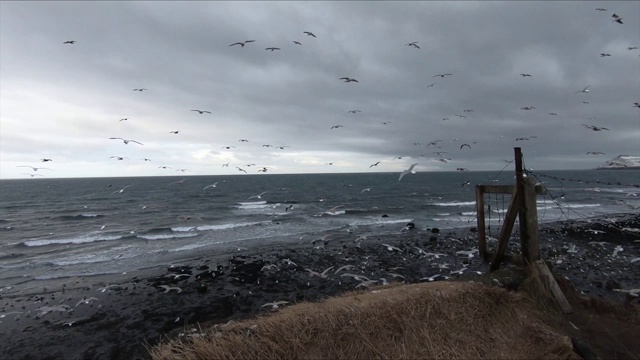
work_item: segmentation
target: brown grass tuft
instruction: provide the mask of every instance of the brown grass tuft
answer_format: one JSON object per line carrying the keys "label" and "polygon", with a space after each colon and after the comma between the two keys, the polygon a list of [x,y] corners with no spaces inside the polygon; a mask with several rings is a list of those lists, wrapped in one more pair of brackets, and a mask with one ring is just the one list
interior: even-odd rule
{"label": "brown grass tuft", "polygon": [[439,282],[397,286],[386,286],[329,299],[321,303],[301,303],[258,318],[216,327],[206,332],[204,336],[183,340],[174,340],[150,349],[153,359],[276,359],[288,358],[311,359],[336,359],[495,358],[510,358],[580,359],[573,353],[570,338],[561,335],[548,326],[542,312],[534,308],[534,302],[524,295],[476,283]]}

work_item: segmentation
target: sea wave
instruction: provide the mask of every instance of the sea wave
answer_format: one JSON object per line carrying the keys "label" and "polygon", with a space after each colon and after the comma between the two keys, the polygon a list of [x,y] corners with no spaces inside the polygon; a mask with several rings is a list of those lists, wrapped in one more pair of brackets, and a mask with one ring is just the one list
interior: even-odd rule
{"label": "sea wave", "polygon": [[432,203],[428,205],[441,206],[460,206],[458,207],[465,206],[475,206],[477,202],[473,201],[468,201],[464,202],[458,201],[451,201],[453,202],[448,202]]}
{"label": "sea wave", "polygon": [[178,233],[176,234],[169,234],[147,235],[138,235],[138,237],[143,239],[150,240],[164,240],[176,238],[186,238],[191,237],[198,236],[198,233]]}
{"label": "sea wave", "polygon": [[93,218],[100,218],[106,216],[101,214],[96,214],[86,213],[88,214],[68,215],[63,215],[59,217],[60,218],[58,219],[71,221],[76,220],[83,220]]}
{"label": "sea wave", "polygon": [[222,230],[235,228],[240,227],[259,225],[269,225],[272,223],[269,221],[263,221],[261,222],[252,222],[234,223],[230,223],[210,225],[206,225],[187,227],[177,227],[171,228],[172,231],[179,232],[187,232],[196,230],[201,231]]}
{"label": "sea wave", "polygon": [[25,241],[22,244],[29,247],[46,246],[50,245],[73,244],[91,243],[93,242],[118,240],[124,237],[120,235],[101,235],[103,234],[92,235],[88,234],[70,238],[52,239],[42,239],[38,240],[34,239]]}

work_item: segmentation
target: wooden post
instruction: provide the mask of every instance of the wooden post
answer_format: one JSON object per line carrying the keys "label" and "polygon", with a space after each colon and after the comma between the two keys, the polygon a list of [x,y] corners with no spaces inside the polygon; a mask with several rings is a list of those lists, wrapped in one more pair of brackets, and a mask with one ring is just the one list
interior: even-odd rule
{"label": "wooden post", "polygon": [[536,198],[535,184],[532,179],[528,178],[527,177],[525,185],[525,193],[524,200],[526,212],[526,228],[528,237],[526,243],[523,243],[523,250],[526,246],[527,252],[527,256],[523,256],[525,263],[531,263],[540,259],[540,251],[538,227],[537,205]]}
{"label": "wooden post", "polygon": [[490,264],[490,271],[494,271],[498,269],[503,258],[507,247],[509,238],[513,228],[517,214],[519,209],[516,205],[520,200],[521,195],[516,192],[512,197],[510,203],[500,234],[499,239],[494,256]]}
{"label": "wooden post", "polygon": [[541,260],[538,260],[532,263],[534,264],[528,266],[534,266],[537,272],[534,276],[539,276],[543,282],[548,288],[560,307],[563,313],[567,314],[573,312],[572,308],[568,302],[562,291],[557,283],[550,270],[545,262]]}
{"label": "wooden post", "polygon": [[517,147],[514,149],[516,180],[516,193],[520,195],[517,203],[514,203],[518,209],[518,214],[520,231],[521,245],[521,250],[523,259],[529,259],[529,231],[528,233],[527,209],[525,205],[525,184],[524,173],[522,163],[522,157],[521,148]]}
{"label": "wooden post", "polygon": [[477,223],[478,232],[479,248],[479,256],[484,260],[488,259],[487,258],[485,223],[484,202],[484,193],[480,185],[476,185],[476,201]]}

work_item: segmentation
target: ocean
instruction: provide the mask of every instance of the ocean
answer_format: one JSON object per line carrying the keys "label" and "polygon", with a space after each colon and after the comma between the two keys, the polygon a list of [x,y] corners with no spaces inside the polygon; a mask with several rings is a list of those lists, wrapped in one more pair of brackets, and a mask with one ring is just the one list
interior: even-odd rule
{"label": "ocean", "polygon": [[[413,222],[418,230],[436,227],[443,230],[476,227],[474,184],[515,184],[513,169],[500,172],[425,172],[408,175],[398,182],[398,173],[317,174],[280,175],[275,174],[219,176],[49,179],[0,180],[0,290],[21,284],[35,287],[42,281],[73,277],[120,273],[176,263],[206,254],[225,253],[272,244],[283,245],[334,236],[381,236],[400,233],[407,223]],[[640,205],[639,171],[635,170],[584,170],[580,171],[544,171],[529,174],[546,185],[550,195],[538,196],[538,214],[540,223],[603,216],[616,213],[635,213]],[[486,195],[487,220],[495,237],[509,202],[510,195]],[[216,182],[216,187],[203,188]]]}

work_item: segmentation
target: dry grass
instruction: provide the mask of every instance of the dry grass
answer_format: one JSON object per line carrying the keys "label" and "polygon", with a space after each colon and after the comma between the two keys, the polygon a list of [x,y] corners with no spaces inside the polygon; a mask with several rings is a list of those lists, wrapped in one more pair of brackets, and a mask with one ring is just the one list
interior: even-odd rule
{"label": "dry grass", "polygon": [[543,312],[535,308],[530,298],[524,295],[476,283],[439,282],[397,286],[387,286],[330,299],[320,303],[301,303],[258,318],[216,327],[200,337],[194,337],[186,341],[174,340],[150,349],[153,359],[281,359],[285,358],[308,359],[333,359],[504,358],[580,359],[573,353],[570,339],[558,333],[548,326]]}

